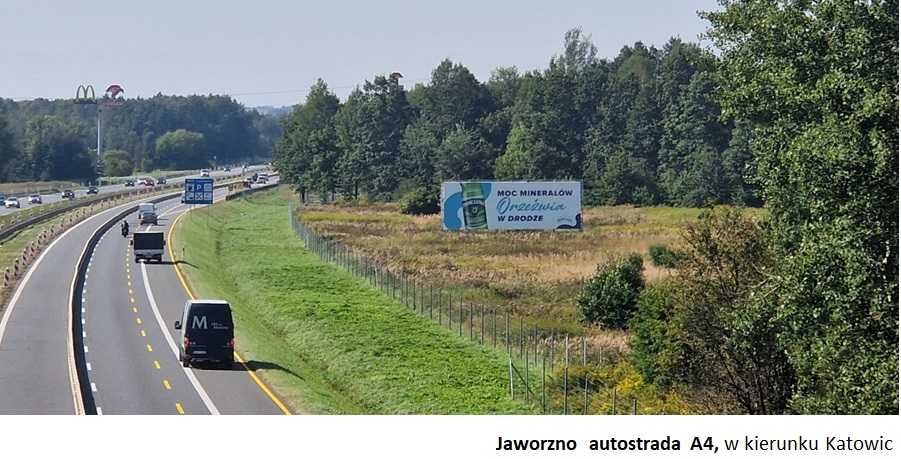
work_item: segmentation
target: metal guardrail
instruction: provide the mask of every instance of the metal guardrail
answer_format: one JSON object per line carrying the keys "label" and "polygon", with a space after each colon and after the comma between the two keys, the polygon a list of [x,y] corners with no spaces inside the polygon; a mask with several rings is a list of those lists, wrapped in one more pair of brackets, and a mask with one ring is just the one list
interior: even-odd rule
{"label": "metal guardrail", "polygon": [[[0,240],[4,240],[18,232],[31,226],[55,217],[69,211],[82,207],[119,198],[130,195],[134,196],[183,187],[183,184],[165,184],[167,185],[137,190],[129,190],[118,192],[104,194],[96,197],[79,199],[67,205],[36,214],[23,220],[7,225],[0,226]],[[240,173],[223,177],[223,180],[240,176]]]}

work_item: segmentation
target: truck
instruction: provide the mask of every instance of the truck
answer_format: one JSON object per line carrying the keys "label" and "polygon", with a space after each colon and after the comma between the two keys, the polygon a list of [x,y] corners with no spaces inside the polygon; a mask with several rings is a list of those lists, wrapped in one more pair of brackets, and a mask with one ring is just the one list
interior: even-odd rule
{"label": "truck", "polygon": [[158,220],[156,212],[155,204],[151,203],[142,203],[138,205],[138,216],[139,224],[157,224]]}
{"label": "truck", "polygon": [[133,249],[135,264],[142,260],[154,260],[162,263],[163,251],[166,244],[163,232],[135,232],[130,243]]}

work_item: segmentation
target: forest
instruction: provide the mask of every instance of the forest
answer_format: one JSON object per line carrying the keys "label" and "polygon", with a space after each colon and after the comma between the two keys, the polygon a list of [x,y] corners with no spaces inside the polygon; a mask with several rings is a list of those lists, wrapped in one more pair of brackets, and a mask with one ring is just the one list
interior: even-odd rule
{"label": "forest", "polygon": [[748,181],[751,133],[745,120],[721,119],[721,107],[716,98],[716,57],[702,46],[673,38],[660,48],[639,43],[624,47],[613,60],[598,59],[596,47],[579,28],[566,33],[562,53],[551,58],[546,70],[521,73],[514,67],[497,68],[487,82],[481,82],[462,64],[444,60],[432,72],[431,81],[405,90],[400,73],[378,76],[356,88],[342,104],[321,80],[287,119],[285,134],[276,146],[276,162],[305,191],[384,200],[406,193],[436,201],[438,183],[453,179],[582,179],[588,204],[662,204],[696,206],[720,203],[759,204],[754,186]]}
{"label": "forest", "polygon": [[171,96],[159,94],[153,97],[129,99],[120,106],[103,106],[102,111],[102,148],[105,157],[98,171],[96,149],[96,127],[97,105],[76,105],[72,99],[15,101],[0,98],[0,181],[39,181],[65,179],[89,181],[99,174],[117,176],[130,175],[134,170],[189,169],[229,164],[270,157],[274,143],[281,134],[281,127],[277,118],[249,110],[229,96]]}

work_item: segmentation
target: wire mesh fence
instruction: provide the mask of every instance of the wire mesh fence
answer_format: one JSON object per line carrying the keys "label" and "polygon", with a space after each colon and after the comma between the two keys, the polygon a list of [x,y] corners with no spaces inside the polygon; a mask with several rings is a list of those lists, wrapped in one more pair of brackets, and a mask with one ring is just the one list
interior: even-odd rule
{"label": "wire mesh fence", "polygon": [[527,327],[524,316],[513,315],[508,311],[466,301],[462,294],[387,268],[383,264],[340,242],[326,238],[312,230],[301,221],[296,203],[291,203],[290,218],[295,234],[301,239],[308,250],[324,261],[331,263],[364,280],[411,311],[436,322],[458,336],[487,347],[504,352],[508,357],[509,396],[522,401],[542,413],[567,414],[638,414],[638,401],[632,398],[617,397],[615,386],[608,400],[598,401],[602,388],[609,388],[611,381],[599,379],[598,372],[592,370],[608,362],[608,356],[602,351],[590,348],[585,337],[572,337],[532,325]]}

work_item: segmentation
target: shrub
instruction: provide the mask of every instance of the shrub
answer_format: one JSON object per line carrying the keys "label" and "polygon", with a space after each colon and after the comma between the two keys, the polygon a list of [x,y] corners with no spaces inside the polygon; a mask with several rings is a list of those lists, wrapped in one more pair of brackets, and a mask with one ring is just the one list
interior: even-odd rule
{"label": "shrub", "polygon": [[636,310],[628,325],[631,332],[631,356],[633,365],[647,382],[667,387],[672,383],[678,357],[679,346],[671,332],[669,322],[673,313],[673,307],[676,285],[671,281],[663,281],[647,288],[640,293]]}
{"label": "shrub", "polygon": [[433,187],[421,187],[409,192],[403,196],[400,206],[402,213],[406,214],[415,215],[434,214],[440,212],[439,199],[439,194],[437,189]]}
{"label": "shrub", "polygon": [[616,259],[598,266],[597,274],[587,282],[578,299],[578,305],[585,321],[594,324],[599,324],[612,328],[623,328],[633,313],[639,293],[644,285],[641,273],[643,269],[643,264],[641,256],[637,254],[632,254],[625,258]]}
{"label": "shrub", "polygon": [[681,259],[684,257],[684,253],[676,250],[673,250],[664,245],[652,245],[649,249],[649,255],[652,262],[655,266],[669,268],[676,268]]}

